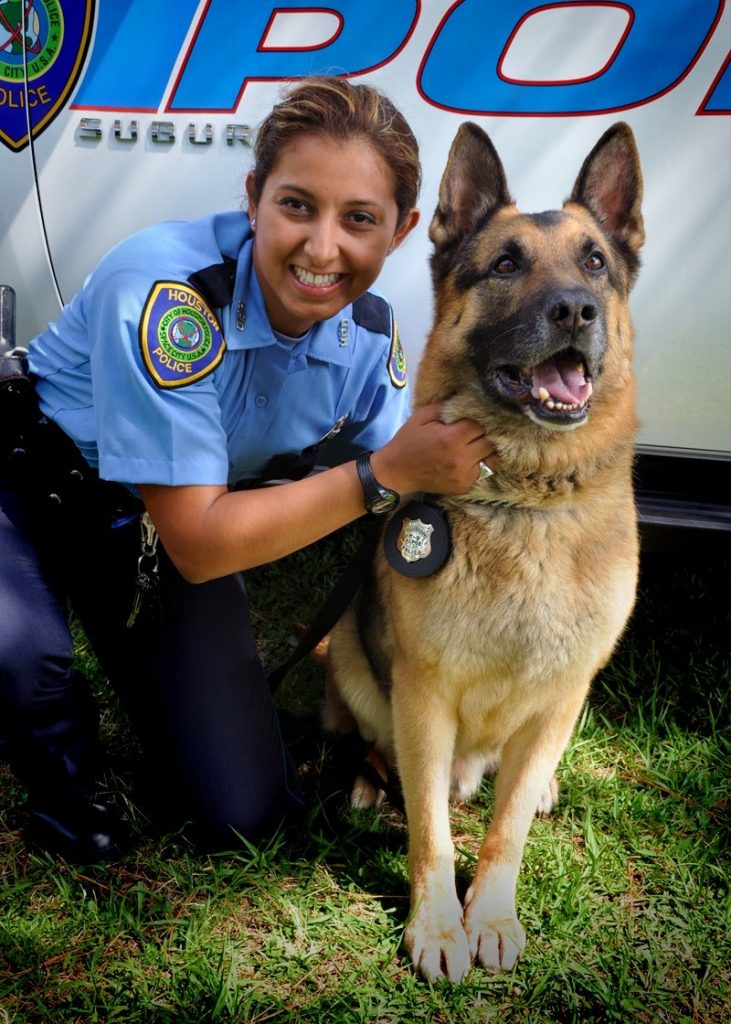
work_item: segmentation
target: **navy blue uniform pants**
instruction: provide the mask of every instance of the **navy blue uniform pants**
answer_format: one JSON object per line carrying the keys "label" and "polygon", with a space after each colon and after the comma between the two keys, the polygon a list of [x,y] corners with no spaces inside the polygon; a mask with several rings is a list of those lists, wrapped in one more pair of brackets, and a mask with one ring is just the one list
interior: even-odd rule
{"label": "navy blue uniform pants", "polygon": [[298,780],[282,741],[274,705],[253,638],[243,576],[236,574],[196,586],[186,582],[160,550],[160,615],[152,618],[143,611],[131,630],[126,624],[133,603],[140,544],[139,518],[112,528],[107,518],[84,515],[83,508],[70,515],[63,509],[38,511],[27,508],[15,492],[0,487],[0,749],[37,802],[69,785],[92,788],[98,765],[97,712],[85,682],[72,668],[72,641],[67,623],[67,606],[76,614],[102,667],[121,698],[143,745],[147,775],[171,821],[190,821],[207,842],[220,844],[232,839],[231,827],[247,837],[256,837],[302,805]]}

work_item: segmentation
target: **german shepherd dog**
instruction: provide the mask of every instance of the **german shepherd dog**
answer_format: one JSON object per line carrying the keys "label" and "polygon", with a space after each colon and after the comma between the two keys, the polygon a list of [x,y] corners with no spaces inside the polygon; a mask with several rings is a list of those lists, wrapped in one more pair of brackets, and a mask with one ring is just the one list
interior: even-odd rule
{"label": "german shepherd dog", "polygon": [[[631,130],[624,122],[611,126],[589,154],[561,211],[521,214],[510,198],[503,166],[488,136],[476,124],[463,123],[452,144],[431,226],[435,319],[416,378],[415,405],[441,402],[446,422],[465,416],[480,423],[500,456],[497,471],[462,497],[435,497],[448,522],[452,550],[440,571],[418,578],[394,571],[380,548],[361,593],[332,632],[324,726],[339,732],[356,727],[372,747],[371,762],[398,771],[408,824],[411,907],[404,943],[415,966],[427,978],[461,979],[474,961],[491,970],[510,969],[525,946],[525,933],[516,915],[515,887],[532,816],[550,811],[558,795],[554,773],[596,673],[607,662],[633,608],[638,564],[637,526],[631,481],[635,420],[629,292],[636,276],[644,236],[639,158]],[[496,770],[495,809],[463,906],[456,891],[448,801],[469,799],[487,771]],[[361,776],[352,795],[356,805],[376,805],[384,794]]]}

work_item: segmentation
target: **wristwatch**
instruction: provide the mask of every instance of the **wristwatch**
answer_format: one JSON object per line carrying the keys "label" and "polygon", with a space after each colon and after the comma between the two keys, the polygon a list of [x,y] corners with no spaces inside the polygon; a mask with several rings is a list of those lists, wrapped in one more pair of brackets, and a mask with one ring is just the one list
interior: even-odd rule
{"label": "wristwatch", "polygon": [[361,485],[364,493],[364,504],[367,511],[377,516],[384,515],[394,510],[399,505],[400,495],[395,491],[385,487],[379,483],[373,472],[370,461],[370,457],[373,453],[369,451],[357,456],[356,467]]}

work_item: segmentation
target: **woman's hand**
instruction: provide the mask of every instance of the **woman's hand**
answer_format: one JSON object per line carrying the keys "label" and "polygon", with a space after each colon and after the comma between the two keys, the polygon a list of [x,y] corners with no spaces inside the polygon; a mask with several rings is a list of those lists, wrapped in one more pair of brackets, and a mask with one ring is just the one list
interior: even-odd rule
{"label": "woman's hand", "polygon": [[483,429],[473,420],[461,419],[445,425],[440,418],[441,404],[433,404],[418,408],[388,444],[372,455],[371,460],[375,475],[382,484],[404,494],[422,491],[444,494],[461,494],[470,490],[478,479],[480,460],[494,469],[497,463],[495,449],[485,436]]}

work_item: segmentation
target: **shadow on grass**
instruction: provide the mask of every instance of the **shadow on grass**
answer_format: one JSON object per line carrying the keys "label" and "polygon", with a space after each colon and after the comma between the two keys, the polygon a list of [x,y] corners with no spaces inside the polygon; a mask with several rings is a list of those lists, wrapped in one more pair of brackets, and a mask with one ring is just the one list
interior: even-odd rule
{"label": "shadow on grass", "polygon": [[729,725],[731,690],[731,602],[729,598],[731,575],[731,538],[722,534],[672,540],[672,535],[657,548],[642,552],[638,597],[632,617],[610,663],[596,678],[590,701],[607,719],[630,727],[640,716],[661,731],[670,724],[705,735],[721,732]]}

